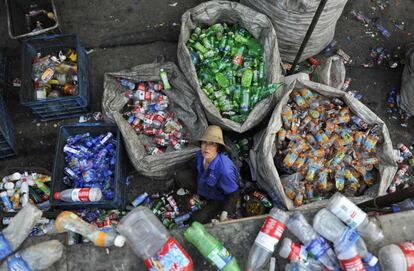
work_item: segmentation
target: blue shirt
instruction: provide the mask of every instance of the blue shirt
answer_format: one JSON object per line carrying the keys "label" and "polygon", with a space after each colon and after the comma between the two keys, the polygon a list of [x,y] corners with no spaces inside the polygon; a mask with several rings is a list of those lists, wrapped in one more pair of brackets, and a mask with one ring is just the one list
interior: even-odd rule
{"label": "blue shirt", "polygon": [[209,165],[207,169],[204,169],[203,164],[204,159],[202,155],[201,151],[199,151],[196,156],[197,172],[197,189],[197,193],[202,196],[208,199],[212,200],[216,200],[223,201],[226,195],[235,192],[238,188],[238,180],[239,174],[237,169],[235,165],[231,159],[224,154],[219,153],[215,158]]}

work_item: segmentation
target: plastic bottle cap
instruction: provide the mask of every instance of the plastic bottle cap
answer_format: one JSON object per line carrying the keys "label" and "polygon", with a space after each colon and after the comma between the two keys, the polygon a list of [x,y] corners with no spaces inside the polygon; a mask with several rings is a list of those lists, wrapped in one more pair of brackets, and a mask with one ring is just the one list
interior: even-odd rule
{"label": "plastic bottle cap", "polygon": [[7,192],[7,196],[10,197],[14,196],[15,192],[15,189],[8,189]]}
{"label": "plastic bottle cap", "polygon": [[368,262],[367,264],[372,267],[376,265],[378,262],[378,258],[376,256],[372,256],[372,257]]}
{"label": "plastic bottle cap", "polygon": [[119,235],[115,237],[114,241],[114,245],[117,247],[123,247],[126,241],[126,238],[124,236],[120,235]]}
{"label": "plastic bottle cap", "polygon": [[8,182],[4,184],[4,188],[7,190],[10,190],[14,188],[14,183],[10,182]]}
{"label": "plastic bottle cap", "polygon": [[21,180],[21,174],[18,172],[16,172],[9,177],[11,177],[10,180],[15,181],[19,180],[20,178]]}

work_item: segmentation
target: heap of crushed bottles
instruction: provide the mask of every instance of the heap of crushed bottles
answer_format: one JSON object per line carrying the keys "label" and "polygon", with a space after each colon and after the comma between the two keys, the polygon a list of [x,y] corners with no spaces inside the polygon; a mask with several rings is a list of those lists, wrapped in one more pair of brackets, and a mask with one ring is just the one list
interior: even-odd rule
{"label": "heap of crushed bottles", "polygon": [[277,90],[280,85],[276,84],[266,85],[265,66],[262,45],[244,28],[237,25],[229,26],[224,23],[218,23],[208,27],[196,27],[192,33],[187,43],[193,63],[196,68],[200,86],[205,93],[213,103],[220,111],[223,117],[228,118],[239,123],[243,123],[247,118],[250,111],[259,102]]}
{"label": "heap of crushed bottles", "polygon": [[77,54],[75,49],[69,48],[65,50],[43,56],[39,52],[33,60],[32,69],[32,77],[34,84],[34,95],[36,100],[42,100],[64,96],[75,96],[79,94],[78,83],[78,77]]}
{"label": "heap of crushed bottles", "polygon": [[292,91],[290,102],[282,107],[282,117],[283,127],[278,131],[276,141],[278,151],[277,156],[283,158],[282,167],[289,174],[297,173],[288,178],[282,178],[286,196],[293,200],[295,205],[299,206],[306,202],[327,198],[336,191],[340,191],[348,196],[361,195],[366,188],[373,185],[375,181],[374,174],[379,162],[376,156],[376,146],[381,137],[381,127],[377,125],[370,126],[359,117],[351,113],[349,109],[341,99],[324,97],[304,88]]}
{"label": "heap of crushed bottles", "polygon": [[398,164],[399,168],[394,177],[387,191],[388,193],[392,193],[399,190],[406,188],[412,185],[413,181],[410,174],[410,167],[414,166],[414,159],[413,154],[407,146],[402,143],[397,144],[397,149],[394,150],[394,154],[395,160]]}
{"label": "heap of crushed bottles", "polygon": [[[146,206],[151,209],[154,214],[162,221],[163,225],[169,229],[180,228],[186,227],[186,224],[190,219],[193,213],[201,209],[205,202],[201,200],[197,194],[190,195],[184,194],[186,195],[185,200],[187,206],[180,208],[177,203],[176,198],[173,198],[177,191],[172,191],[167,193],[158,193],[150,195],[146,192],[140,195],[135,199],[131,203],[132,207],[136,207],[142,205]],[[181,193],[178,190],[176,194]]]}
{"label": "heap of crushed bottles", "polygon": [[111,200],[115,197],[113,192],[115,166],[117,162],[117,157],[116,152],[117,146],[117,142],[111,132],[92,137],[89,133],[75,135],[68,138],[63,149],[66,165],[64,169],[65,176],[63,180],[64,184],[71,188],[99,188],[105,200]]}
{"label": "heap of crushed bottles", "polygon": [[36,205],[41,209],[49,207],[50,190],[47,184],[51,180],[50,176],[34,172],[24,172],[22,173],[16,172],[14,173],[3,177],[0,186],[0,197],[3,204],[1,209],[5,212],[15,212],[19,210],[29,202]]}
{"label": "heap of crushed bottles", "polygon": [[173,111],[167,111],[169,107],[169,101],[167,96],[162,93],[165,88],[165,83],[157,82],[144,82],[134,83],[125,79],[119,79],[120,84],[127,89],[124,95],[130,99],[123,112],[123,116],[135,131],[139,134],[143,134],[153,139],[144,144],[146,150],[149,155],[157,155],[172,150],[180,150],[184,145],[188,143],[187,134],[184,130],[182,125]]}

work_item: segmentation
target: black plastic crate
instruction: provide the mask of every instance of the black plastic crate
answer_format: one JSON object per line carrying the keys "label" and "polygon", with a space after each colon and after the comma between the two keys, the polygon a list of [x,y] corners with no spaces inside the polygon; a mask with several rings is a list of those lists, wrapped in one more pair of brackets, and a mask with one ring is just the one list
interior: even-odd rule
{"label": "black plastic crate", "polygon": [[[8,30],[10,38],[15,39],[23,39],[44,34],[49,33],[54,33],[56,34],[61,33],[58,16],[54,0],[38,0],[34,1],[22,0],[5,0],[7,14]],[[43,29],[36,31],[30,32],[27,28],[27,20],[26,15],[30,10],[30,6],[35,3],[39,8],[48,11],[53,12],[55,19],[55,23]]]}
{"label": "black plastic crate", "polygon": [[[55,35],[42,37],[38,37],[27,40],[23,43],[23,53],[22,57],[23,71],[22,82],[20,94],[20,102],[24,105],[30,107],[35,115],[42,121],[47,121],[61,119],[70,118],[82,115],[88,112],[90,99],[89,87],[90,83],[89,76],[89,64],[85,49],[81,45],[77,35],[70,34],[68,35]],[[68,96],[37,101],[35,97],[34,87],[32,79],[32,64],[35,56],[39,51],[43,55],[53,52],[57,52],[69,47],[77,49],[78,80],[79,94],[75,96]]]}
{"label": "black plastic crate", "polygon": [[67,186],[62,182],[64,175],[65,155],[63,151],[67,138],[77,134],[83,134],[89,132],[93,137],[108,132],[112,132],[117,141],[117,163],[115,167],[114,184],[114,200],[105,200],[94,202],[65,202],[51,198],[50,203],[52,207],[64,209],[96,208],[115,209],[123,209],[125,206],[126,189],[125,185],[126,173],[126,158],[125,151],[121,134],[118,128],[114,124],[96,123],[86,123],[84,124],[77,124],[60,126],[58,135],[55,158],[54,163],[51,184],[51,195],[57,192],[72,188]]}
{"label": "black plastic crate", "polygon": [[[5,102],[2,95],[0,93],[0,159],[16,155],[16,146],[14,129],[10,118],[7,109]],[[1,91],[1,86],[0,89]]]}

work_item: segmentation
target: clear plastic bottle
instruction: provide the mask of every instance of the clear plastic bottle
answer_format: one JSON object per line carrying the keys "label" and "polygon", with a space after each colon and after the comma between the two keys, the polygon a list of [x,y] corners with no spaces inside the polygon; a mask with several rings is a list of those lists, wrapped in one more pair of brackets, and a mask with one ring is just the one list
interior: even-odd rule
{"label": "clear plastic bottle", "polygon": [[176,240],[170,235],[168,231],[156,216],[152,212],[148,207],[140,206],[135,208],[124,217],[123,217],[118,226],[117,229],[123,236],[125,236],[128,243],[133,250],[140,258],[144,260],[148,269],[152,268],[154,263],[153,259],[158,258],[157,262],[163,267],[172,264],[176,264],[177,270],[188,271],[192,270],[192,261],[190,257]]}
{"label": "clear plastic bottle", "polygon": [[21,209],[21,211],[11,220],[9,225],[1,232],[0,237],[0,260],[4,259],[19,247],[28,236],[34,226],[37,222],[42,216],[42,212],[38,208],[33,205],[29,203]]}
{"label": "clear plastic bottle", "polygon": [[343,271],[365,271],[365,268],[360,256],[359,256],[355,246],[352,246],[347,249],[342,251],[336,251],[337,253],[338,260],[340,261],[341,265]]}
{"label": "clear plastic bottle", "polygon": [[382,270],[387,271],[410,271],[413,267],[412,263],[414,262],[414,242],[405,242],[398,244],[392,244],[382,247],[379,251],[379,259],[380,265]]}
{"label": "clear plastic bottle", "polygon": [[287,222],[289,218],[288,214],[281,210],[277,208],[272,208],[267,216],[263,225],[260,231],[257,236],[253,245],[250,250],[247,265],[247,270],[249,271],[260,270],[267,262],[271,257],[272,254],[284,231]]}
{"label": "clear plastic bottle", "polygon": [[328,204],[327,209],[335,215],[346,224],[350,227],[354,229],[364,238],[376,244],[383,240],[384,236],[382,231],[378,225],[375,221],[368,218],[367,214],[358,207],[341,193],[337,192],[337,193],[333,195]]}
{"label": "clear plastic bottle", "polygon": [[113,232],[104,232],[94,225],[88,223],[84,221],[78,216],[74,212],[64,211],[57,216],[55,223],[55,227],[58,232],[62,232],[69,231],[77,233],[87,238],[91,241],[97,246],[102,247],[109,247],[113,245],[118,247],[122,247],[125,243],[125,239],[122,235],[117,235]]}
{"label": "clear plastic bottle", "polygon": [[54,199],[59,200],[61,200],[67,202],[79,202],[79,201],[83,202],[88,201],[93,202],[98,201],[102,199],[102,192],[100,188],[77,188],[73,189],[69,189],[59,192],[55,192],[54,195]]}
{"label": "clear plastic bottle", "polygon": [[298,243],[294,242],[289,238],[284,238],[279,251],[279,255],[283,258],[290,260],[292,262],[296,262],[300,264],[304,268],[311,271],[322,271],[325,269],[324,265],[320,262],[308,256],[305,246]]}
{"label": "clear plastic bottle", "polygon": [[313,257],[321,262],[326,267],[330,270],[334,270],[339,268],[335,253],[323,237],[316,233],[316,232],[301,213],[295,212],[290,218],[287,224],[288,229],[306,246],[309,254]]}
{"label": "clear plastic bottle", "polygon": [[414,209],[414,198],[408,198],[403,201],[395,204],[391,204],[392,212],[396,213],[397,212],[405,211],[409,210]]}
{"label": "clear plastic bottle", "polygon": [[17,270],[41,270],[45,269],[49,267],[56,262],[62,257],[63,251],[63,245],[59,241],[55,240],[51,240],[34,245],[24,249],[7,258],[0,266],[0,271]]}

